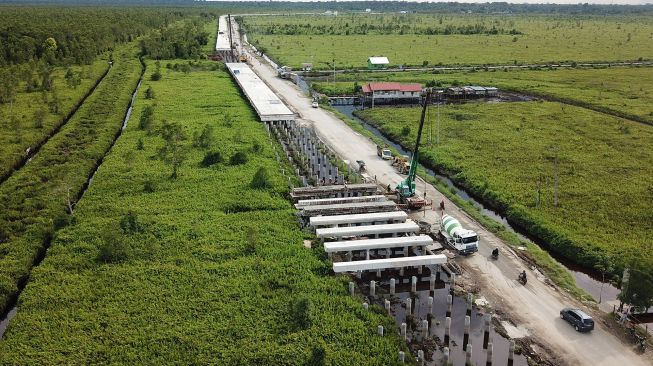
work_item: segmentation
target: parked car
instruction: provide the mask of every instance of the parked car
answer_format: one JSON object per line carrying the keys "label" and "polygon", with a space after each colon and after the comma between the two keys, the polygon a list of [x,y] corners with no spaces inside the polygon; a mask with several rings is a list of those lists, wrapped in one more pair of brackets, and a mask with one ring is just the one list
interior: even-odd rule
{"label": "parked car", "polygon": [[560,311],[560,315],[562,319],[567,321],[573,326],[576,331],[583,332],[588,332],[594,329],[594,322],[592,318],[588,315],[579,309],[566,308]]}
{"label": "parked car", "polygon": [[313,101],[311,106],[314,108],[318,108],[318,106],[319,106],[317,101]]}

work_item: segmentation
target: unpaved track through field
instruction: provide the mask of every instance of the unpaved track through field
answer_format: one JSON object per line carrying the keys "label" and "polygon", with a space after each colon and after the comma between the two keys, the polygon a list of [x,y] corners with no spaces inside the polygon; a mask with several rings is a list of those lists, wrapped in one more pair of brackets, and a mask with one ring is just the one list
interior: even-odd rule
{"label": "unpaved track through field", "polygon": [[[601,321],[597,318],[595,330],[588,334],[578,333],[567,323],[560,319],[559,312],[562,308],[570,306],[583,308],[581,304],[537,279],[521,260],[512,254],[505,243],[481,226],[430,185],[418,178],[417,188],[420,195],[426,190],[427,198],[437,202],[444,199],[447,212],[457,218],[465,227],[476,231],[481,237],[480,252],[463,260],[464,265],[469,268],[481,287],[481,293],[492,300],[492,306],[505,312],[520,325],[525,326],[534,338],[554,352],[551,358],[562,360],[568,365],[607,366],[636,366],[653,364],[653,360],[646,360],[603,328]],[[277,72],[250,52],[250,67],[300,116],[299,123],[313,126],[319,137],[343,158],[350,161],[364,160],[369,175],[376,178],[381,185],[394,187],[403,179],[388,162],[377,157],[376,146],[371,140],[355,131],[333,114],[325,110],[311,107],[311,99],[300,88],[288,81],[277,77]],[[516,280],[518,273],[527,268],[530,280],[526,286],[520,285]],[[501,247],[500,260],[495,262],[487,260],[493,247]],[[428,221],[433,222],[440,213],[435,211],[426,211]]]}

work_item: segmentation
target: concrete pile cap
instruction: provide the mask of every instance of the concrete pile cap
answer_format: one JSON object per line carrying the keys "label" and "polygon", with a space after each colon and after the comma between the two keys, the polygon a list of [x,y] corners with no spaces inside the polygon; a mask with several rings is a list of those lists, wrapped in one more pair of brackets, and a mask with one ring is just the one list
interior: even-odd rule
{"label": "concrete pile cap", "polygon": [[316,237],[332,237],[355,236],[361,236],[379,234],[406,233],[418,233],[420,229],[416,223],[412,221],[408,221],[404,223],[393,224],[371,225],[346,227],[328,228],[316,229]]}
{"label": "concrete pile cap", "polygon": [[337,273],[375,270],[393,268],[411,267],[416,266],[442,264],[447,262],[446,256],[440,254],[436,255],[430,255],[411,257],[406,257],[382,259],[368,260],[345,262],[338,262],[333,264],[333,270]]}
{"label": "concrete pile cap", "polygon": [[365,212],[374,212],[393,211],[397,209],[395,203],[390,201],[381,201],[379,202],[369,202],[351,203],[327,205],[309,206],[304,207],[300,210],[300,214],[304,216],[314,216],[326,214],[348,213],[350,214],[356,212],[364,213]]}
{"label": "concrete pile cap", "polygon": [[376,184],[370,184],[364,183],[362,184],[334,185],[329,185],[314,187],[306,187],[294,188],[292,192],[297,195],[301,194],[324,193],[336,193],[351,191],[351,192],[364,191],[369,191],[376,192],[377,188]]}
{"label": "concrete pile cap", "polygon": [[429,245],[433,243],[433,239],[428,236],[421,235],[419,236],[384,238],[378,239],[355,240],[330,242],[324,244],[325,252],[340,252],[357,250],[378,249],[384,249],[410,246],[408,247]]}
{"label": "concrete pile cap", "polygon": [[342,203],[367,202],[378,201],[383,201],[387,200],[385,196],[381,195],[371,195],[369,196],[351,197],[331,198],[315,199],[299,200],[295,206],[298,209],[306,206],[319,205],[333,204]]}
{"label": "concrete pile cap", "polygon": [[323,225],[331,225],[355,223],[359,223],[394,220],[397,221],[406,221],[408,215],[403,211],[393,211],[389,212],[368,213],[362,214],[341,215],[327,216],[318,216],[310,218],[310,225],[314,226]]}

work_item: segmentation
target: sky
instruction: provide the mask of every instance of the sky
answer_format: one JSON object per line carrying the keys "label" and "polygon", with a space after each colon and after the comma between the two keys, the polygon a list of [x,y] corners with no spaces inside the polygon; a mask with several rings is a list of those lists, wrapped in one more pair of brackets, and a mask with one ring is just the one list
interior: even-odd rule
{"label": "sky", "polygon": [[[508,0],[504,0],[501,2],[514,3],[532,3],[565,4],[576,4],[580,3],[601,4],[628,4],[635,5],[652,4],[653,0],[582,0]],[[462,3],[486,3],[492,1],[482,0],[445,0],[441,2],[445,2],[454,1]],[[436,1],[408,0],[412,2],[439,2],[441,1]],[[232,1],[255,1],[253,0],[229,0]],[[283,0],[286,1],[307,1],[305,0]],[[342,0],[345,1],[358,1],[356,0]],[[208,0],[211,1],[221,1],[219,0]],[[380,2],[384,0],[376,0]]]}

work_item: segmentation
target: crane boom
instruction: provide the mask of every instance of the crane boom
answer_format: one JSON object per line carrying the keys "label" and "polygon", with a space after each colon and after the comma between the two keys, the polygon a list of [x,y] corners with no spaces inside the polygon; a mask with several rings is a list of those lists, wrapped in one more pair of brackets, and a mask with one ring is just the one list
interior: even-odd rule
{"label": "crane boom", "polygon": [[429,90],[424,97],[423,104],[416,142],[412,157],[408,175],[406,179],[397,186],[397,190],[401,200],[414,196],[416,191],[415,186],[416,171],[418,162],[418,152],[427,108],[431,98],[431,93]]}

